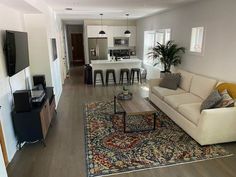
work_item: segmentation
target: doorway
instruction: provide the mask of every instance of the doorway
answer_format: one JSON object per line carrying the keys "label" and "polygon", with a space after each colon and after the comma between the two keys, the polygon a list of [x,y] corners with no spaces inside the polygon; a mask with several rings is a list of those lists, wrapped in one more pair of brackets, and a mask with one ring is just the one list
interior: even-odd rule
{"label": "doorway", "polygon": [[8,160],[7,151],[6,147],[5,142],[3,131],[1,121],[0,122],[0,145],[2,152],[5,164],[5,166],[7,166],[9,162]]}
{"label": "doorway", "polygon": [[72,53],[72,62],[71,64],[75,66],[83,66],[85,63],[84,50],[83,37],[83,33],[71,33],[71,45],[72,49],[71,47]]}

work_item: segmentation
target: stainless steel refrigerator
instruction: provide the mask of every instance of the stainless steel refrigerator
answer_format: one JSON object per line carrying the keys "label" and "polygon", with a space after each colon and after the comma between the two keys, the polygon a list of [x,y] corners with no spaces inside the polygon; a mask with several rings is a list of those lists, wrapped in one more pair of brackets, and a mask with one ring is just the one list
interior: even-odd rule
{"label": "stainless steel refrigerator", "polygon": [[88,38],[88,43],[89,57],[90,61],[93,60],[107,60],[108,50],[108,43],[107,38]]}

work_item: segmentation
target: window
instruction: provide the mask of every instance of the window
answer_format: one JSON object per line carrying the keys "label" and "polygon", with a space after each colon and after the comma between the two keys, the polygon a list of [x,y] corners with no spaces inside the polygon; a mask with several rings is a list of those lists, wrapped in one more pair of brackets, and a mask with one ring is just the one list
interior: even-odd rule
{"label": "window", "polygon": [[150,57],[149,56],[148,54],[151,50],[156,44],[158,42],[162,44],[166,43],[170,40],[171,36],[171,29],[159,29],[161,30],[153,31],[145,31],[144,34],[144,63],[147,64],[153,65],[156,62],[152,60],[154,59]]}
{"label": "window", "polygon": [[155,45],[155,31],[145,31],[144,34],[144,62],[148,64],[153,64],[153,60],[151,57],[150,58],[148,54],[152,49]]}
{"label": "window", "polygon": [[196,28],[192,28],[191,41],[190,50],[191,52],[202,53],[203,47],[204,31],[204,27],[194,27]]}

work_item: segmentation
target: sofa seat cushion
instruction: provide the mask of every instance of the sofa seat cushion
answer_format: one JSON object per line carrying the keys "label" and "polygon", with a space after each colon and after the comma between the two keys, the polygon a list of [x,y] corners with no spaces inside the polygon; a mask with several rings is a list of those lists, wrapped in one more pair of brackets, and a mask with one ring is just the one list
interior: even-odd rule
{"label": "sofa seat cushion", "polygon": [[159,97],[159,98],[163,100],[164,96],[175,95],[183,93],[186,93],[183,89],[177,88],[177,90],[174,90],[165,88],[158,86],[154,86],[156,87],[152,87],[152,92]]}
{"label": "sofa seat cushion", "polygon": [[178,110],[180,114],[181,114],[187,119],[196,125],[198,125],[198,123],[200,118],[201,112],[200,114],[200,109],[201,103],[193,103],[191,104],[184,104],[179,106]]}
{"label": "sofa seat cushion", "polygon": [[179,106],[183,104],[200,103],[203,101],[201,98],[190,93],[184,93],[182,94],[174,95],[166,96],[164,97],[164,101],[175,109],[177,110]]}

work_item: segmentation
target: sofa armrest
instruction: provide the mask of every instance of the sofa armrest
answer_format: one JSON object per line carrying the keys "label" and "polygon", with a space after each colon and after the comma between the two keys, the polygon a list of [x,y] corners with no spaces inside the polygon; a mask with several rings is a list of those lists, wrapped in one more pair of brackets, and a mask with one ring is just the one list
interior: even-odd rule
{"label": "sofa armrest", "polygon": [[160,78],[156,79],[152,79],[148,80],[149,88],[151,88],[155,86],[158,86],[160,82],[162,79]]}
{"label": "sofa armrest", "polygon": [[[231,107],[233,108],[221,108],[204,110],[202,111],[200,120],[199,121],[198,128],[202,130],[200,130],[201,134],[201,138],[204,142],[205,139],[208,142],[210,141],[215,142],[220,142],[235,141],[236,139],[236,107]],[[206,143],[209,144],[211,144],[210,143]]]}

